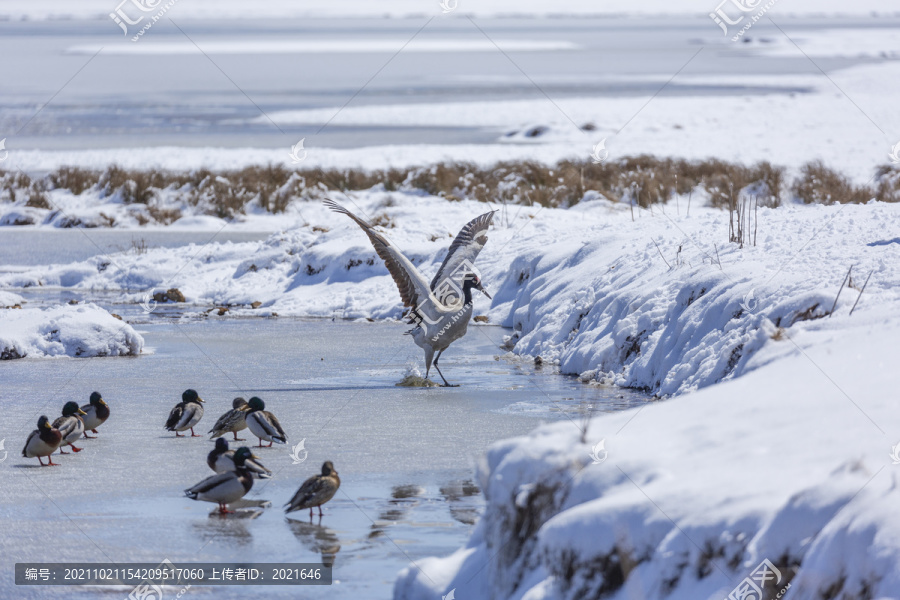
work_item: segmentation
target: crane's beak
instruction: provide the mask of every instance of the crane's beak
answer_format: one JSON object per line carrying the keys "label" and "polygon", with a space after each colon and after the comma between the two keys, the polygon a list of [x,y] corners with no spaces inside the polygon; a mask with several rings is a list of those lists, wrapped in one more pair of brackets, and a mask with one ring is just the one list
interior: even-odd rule
{"label": "crane's beak", "polygon": [[480,281],[479,282],[475,287],[477,289],[490,299],[492,299],[492,297],[485,288]]}

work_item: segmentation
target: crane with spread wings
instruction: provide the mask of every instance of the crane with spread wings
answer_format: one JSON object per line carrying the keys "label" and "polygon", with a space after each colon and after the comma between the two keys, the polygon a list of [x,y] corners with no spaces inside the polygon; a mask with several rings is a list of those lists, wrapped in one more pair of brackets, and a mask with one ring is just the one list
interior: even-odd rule
{"label": "crane with spread wings", "polygon": [[492,221],[494,210],[477,217],[464,226],[451,244],[447,255],[430,283],[408,258],[367,222],[332,200],[326,200],[326,205],[332,210],[346,215],[358,224],[368,236],[378,255],[384,262],[400,293],[404,306],[409,307],[410,322],[416,325],[409,333],[425,353],[427,380],[432,363],[446,386],[451,387],[441,372],[438,363],[440,357],[450,344],[464,336],[473,311],[472,289],[480,291],[490,298],[474,265],[475,260],[487,241],[486,233]]}

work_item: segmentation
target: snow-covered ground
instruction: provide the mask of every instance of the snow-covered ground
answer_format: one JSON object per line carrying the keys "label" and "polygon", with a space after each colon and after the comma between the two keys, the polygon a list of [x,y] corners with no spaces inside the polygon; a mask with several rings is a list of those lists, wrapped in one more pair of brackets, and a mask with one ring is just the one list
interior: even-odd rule
{"label": "snow-covered ground", "polygon": [[61,305],[44,309],[36,308],[2,308],[16,304],[22,304],[22,298],[6,292],[0,292],[0,359],[37,358],[64,356],[75,357],[123,356],[140,354],[145,340],[131,326],[95,304],[74,305]]}
{"label": "snow-covered ground", "polygon": [[[634,221],[629,206],[589,197],[571,209],[502,206],[479,264],[495,299],[476,301],[476,314],[486,313],[492,321],[514,328],[515,351],[559,362],[563,371],[591,380],[644,388],[662,395],[682,393],[748,372],[781,356],[824,341],[845,330],[882,321],[900,302],[900,241],[888,232],[900,230],[900,206],[873,202],[866,205],[785,207],[759,210],[756,247],[728,243],[728,212],[705,207],[703,193],[694,193],[689,217],[686,196],[649,211],[635,208]],[[125,302],[145,302],[147,295],[177,287],[184,294],[190,312],[230,304],[229,316],[277,314],[303,316],[396,319],[403,313],[397,290],[366,238],[351,221],[315,202],[297,203],[299,225],[259,242],[194,244],[179,248],[149,248],[145,253],[121,252],[71,264],[36,267],[0,274],[0,286],[10,289],[34,287],[118,291]],[[339,200],[361,214],[386,224],[384,231],[429,277],[436,271],[454,234],[469,220],[493,207],[472,201],[454,202],[412,193],[382,191],[378,188]],[[843,280],[853,264],[853,288],[844,289],[834,314],[826,319]],[[868,274],[872,277],[852,317],[848,314]]]}

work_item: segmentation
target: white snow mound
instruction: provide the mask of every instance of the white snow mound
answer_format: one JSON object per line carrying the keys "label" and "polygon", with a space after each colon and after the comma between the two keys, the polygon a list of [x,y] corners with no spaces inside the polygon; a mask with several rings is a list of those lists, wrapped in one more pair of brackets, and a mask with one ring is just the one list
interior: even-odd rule
{"label": "white snow mound", "polygon": [[0,310],[0,359],[31,358],[65,356],[78,357],[124,356],[140,354],[144,344],[143,338],[131,326],[116,318],[104,309],[93,304],[79,305],[62,305],[45,309],[33,308]]}

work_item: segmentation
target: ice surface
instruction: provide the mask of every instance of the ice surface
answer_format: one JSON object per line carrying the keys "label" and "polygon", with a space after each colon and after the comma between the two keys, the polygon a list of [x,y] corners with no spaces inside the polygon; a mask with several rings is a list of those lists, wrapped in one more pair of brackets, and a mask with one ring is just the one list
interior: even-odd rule
{"label": "ice surface", "polygon": [[[644,154],[692,159],[711,158],[748,163],[765,160],[794,169],[817,158],[864,184],[886,163],[900,120],[894,104],[899,94],[897,18],[779,20],[780,31],[765,18],[755,25],[744,43],[730,43],[708,17],[709,5],[692,17],[645,19],[500,19],[480,24],[492,39],[549,42],[548,46],[508,54],[529,76],[525,77],[462,16],[432,21],[388,69],[378,71],[390,55],[369,51],[375,46],[400,48],[427,19],[373,19],[320,21],[216,21],[202,24],[202,47],[240,52],[226,57],[228,73],[254,101],[233,90],[223,92],[220,73],[173,26],[154,28],[152,43],[113,42],[118,31],[104,7],[99,21],[56,21],[49,30],[43,23],[6,22],[0,42],[0,52],[29,56],[30,69],[13,62],[2,69],[9,109],[0,118],[0,126],[16,130],[89,56],[69,53],[75,46],[103,47],[92,70],[73,80],[65,92],[77,103],[52,103],[21,134],[7,137],[5,168],[35,174],[65,165],[104,169],[114,163],[128,169],[233,169],[270,163],[292,168],[403,168],[450,160],[466,160],[481,164],[526,159],[550,164],[565,158],[588,159],[593,145],[606,138],[611,158]],[[482,51],[412,52],[416,44],[445,47],[449,43]],[[317,54],[252,54],[281,46],[319,49]],[[309,155],[300,165],[293,164],[288,151],[303,137]],[[346,101],[375,71],[379,73],[364,92]],[[777,5],[772,15],[800,8],[793,2]],[[148,69],[120,69],[134,59],[147,64]],[[42,213],[20,205],[15,212],[20,217]],[[546,130],[538,137],[523,135],[537,126]],[[161,53],[192,48],[193,55]],[[122,89],[129,90],[131,102],[122,103]],[[291,134],[277,136],[272,124]],[[554,43],[571,40],[567,50]]]}
{"label": "ice surface", "polygon": [[[543,420],[576,418],[586,403],[601,408],[620,391],[595,389],[551,372],[493,358],[504,330],[483,326],[453,345],[442,360],[445,374],[462,388],[395,388],[410,361],[421,361],[421,353],[398,324],[295,319],[210,321],[182,321],[153,313],[153,322],[141,325],[141,333],[155,352],[135,358],[0,362],[0,435],[9,454],[0,464],[4,485],[0,487],[0,598],[15,599],[126,597],[129,591],[109,588],[25,588],[12,585],[12,563],[26,561],[195,561],[250,561],[319,562],[333,554],[337,582],[329,589],[193,587],[189,594],[201,598],[389,598],[396,571],[422,556],[447,553],[463,542],[484,503],[472,479],[477,458],[496,438],[521,435]],[[183,490],[211,474],[204,460],[214,444],[202,438],[178,438],[162,429],[167,415],[186,387],[195,387],[207,404],[197,431],[204,434],[236,396],[260,395],[279,418],[289,438],[288,445],[253,450],[275,474],[268,482],[257,481],[248,498],[273,502],[254,519],[209,516],[215,506],[183,498]],[[85,403],[93,390],[101,391],[113,414],[78,455],[53,456],[62,466],[39,469],[36,459],[24,459],[18,452],[40,414],[56,415],[67,399]],[[282,507],[305,478],[318,471],[323,460],[333,460],[342,480],[341,492],[328,504],[322,522],[299,512],[286,519]],[[545,408],[537,417],[501,414],[497,411],[512,402],[527,400]],[[291,448],[305,439],[305,461],[294,465]],[[256,445],[254,437],[244,430],[245,444]]]}

